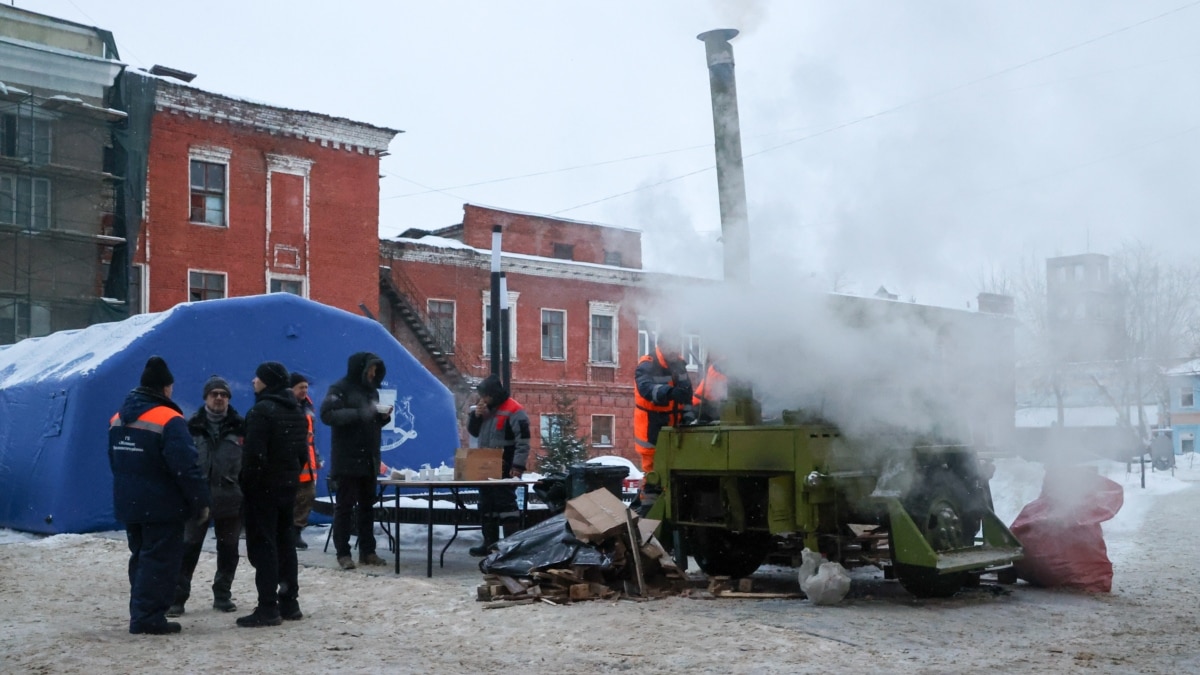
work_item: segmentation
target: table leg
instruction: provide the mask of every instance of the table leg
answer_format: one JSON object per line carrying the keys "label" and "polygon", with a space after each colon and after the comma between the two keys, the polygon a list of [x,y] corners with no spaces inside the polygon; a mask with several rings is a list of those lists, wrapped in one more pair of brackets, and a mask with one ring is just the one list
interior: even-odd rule
{"label": "table leg", "polygon": [[400,486],[396,484],[395,489],[394,520],[394,528],[396,536],[395,541],[394,556],[395,574],[399,575],[400,569],[400,544],[399,540],[400,524]]}
{"label": "table leg", "polygon": [[427,520],[428,524],[427,537],[427,577],[432,578],[432,557],[433,535],[433,512],[434,486],[428,485],[428,505]]}

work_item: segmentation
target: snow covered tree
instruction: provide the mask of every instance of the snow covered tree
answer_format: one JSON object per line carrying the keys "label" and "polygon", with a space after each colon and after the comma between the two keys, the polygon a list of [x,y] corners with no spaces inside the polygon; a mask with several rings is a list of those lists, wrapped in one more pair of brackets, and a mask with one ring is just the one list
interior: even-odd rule
{"label": "snow covered tree", "polygon": [[566,388],[562,387],[557,390],[554,396],[554,413],[546,415],[541,434],[542,452],[538,459],[538,471],[542,473],[557,472],[566,472],[570,466],[587,461],[590,449],[589,444],[580,434],[575,407],[576,397],[572,396]]}

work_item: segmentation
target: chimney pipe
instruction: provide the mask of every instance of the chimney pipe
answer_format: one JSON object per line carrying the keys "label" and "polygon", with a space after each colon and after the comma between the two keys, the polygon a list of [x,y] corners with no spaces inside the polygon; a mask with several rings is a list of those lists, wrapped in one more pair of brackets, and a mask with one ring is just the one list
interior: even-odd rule
{"label": "chimney pipe", "polygon": [[728,42],[740,33],[735,29],[716,29],[699,34],[697,38],[705,43],[712,103],[717,174],[724,255],[724,279],[735,282],[748,280],[749,266],[749,237],[744,175],[732,47]]}

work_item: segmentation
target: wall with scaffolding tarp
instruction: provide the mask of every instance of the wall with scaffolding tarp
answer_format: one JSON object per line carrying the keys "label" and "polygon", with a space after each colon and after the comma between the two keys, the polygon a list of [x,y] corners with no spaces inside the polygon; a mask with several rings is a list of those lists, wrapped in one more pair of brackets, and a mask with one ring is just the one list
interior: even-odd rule
{"label": "wall with scaffolding tarp", "polygon": [[[112,479],[107,458],[107,424],[129,391],[136,387],[147,357],[157,354],[166,359],[175,377],[174,398],[188,417],[202,405],[202,385],[211,374],[220,374],[232,384],[232,405],[243,415],[253,404],[252,378],[257,364],[274,359],[310,378],[310,395],[318,408],[330,384],[345,375],[347,358],[356,351],[370,351],[382,357],[388,371],[379,395],[382,401],[395,403],[393,422],[383,431],[383,463],[402,468],[451,461],[459,441],[453,394],[375,321],[288,294],[276,294],[184,304],[162,313],[137,315],[126,320],[27,340],[0,349],[0,527],[42,533],[88,532],[119,528],[112,507]],[[330,429],[317,421],[316,446],[327,463],[318,476],[318,495],[327,494]]]}

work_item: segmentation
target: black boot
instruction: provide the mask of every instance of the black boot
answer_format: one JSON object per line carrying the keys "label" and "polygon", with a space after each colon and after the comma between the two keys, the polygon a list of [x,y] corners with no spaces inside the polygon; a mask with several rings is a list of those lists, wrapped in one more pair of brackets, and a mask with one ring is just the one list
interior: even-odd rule
{"label": "black boot", "polygon": [[302,538],[303,527],[296,526],[295,529],[296,537],[295,548],[299,550],[308,550],[308,545]]}
{"label": "black boot", "polygon": [[492,547],[500,538],[500,520],[492,518],[487,518],[482,521],[481,529],[483,536],[483,543],[479,546],[469,548],[468,554],[474,557],[483,557],[489,554]]}
{"label": "black boot", "polygon": [[230,574],[226,574],[219,571],[215,574],[212,587],[214,600],[213,603],[213,609],[225,612],[235,612],[237,608],[231,599],[231,588],[234,577]]}
{"label": "black boot", "polygon": [[265,608],[263,607],[257,607],[252,614],[237,619],[236,624],[240,627],[253,627],[278,626],[283,622],[278,607]]}

